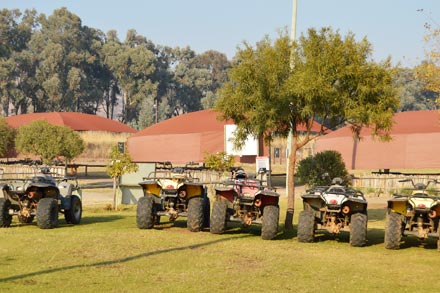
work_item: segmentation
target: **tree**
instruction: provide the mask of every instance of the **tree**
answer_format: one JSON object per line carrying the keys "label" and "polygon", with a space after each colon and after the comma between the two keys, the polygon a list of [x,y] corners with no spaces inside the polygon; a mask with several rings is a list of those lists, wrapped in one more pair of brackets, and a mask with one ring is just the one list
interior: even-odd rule
{"label": "tree", "polygon": [[415,75],[423,84],[425,90],[431,91],[435,93],[437,100],[437,104],[440,105],[440,100],[439,96],[440,90],[440,28],[436,27],[432,27],[432,25],[426,22],[425,27],[427,30],[425,37],[425,43],[431,48],[427,53],[425,61],[414,69]]}
{"label": "tree", "polygon": [[4,157],[11,149],[13,145],[15,133],[13,129],[9,126],[4,118],[0,118],[0,135],[2,138],[0,141],[0,157]]}
{"label": "tree", "polygon": [[131,156],[125,152],[123,153],[119,151],[118,146],[113,146],[110,153],[110,160],[106,168],[108,174],[113,180],[113,194],[114,208],[116,211],[117,207],[116,193],[118,186],[119,178],[123,175],[128,173],[137,172],[138,168],[138,165],[132,162]]}
{"label": "tree", "polygon": [[205,152],[204,157],[204,161],[207,168],[214,170],[220,173],[227,171],[231,170],[230,169],[234,164],[234,157],[231,155],[229,155],[225,152],[219,152],[215,154],[212,154],[208,152]]}
{"label": "tree", "polygon": [[297,42],[292,43],[285,32],[280,34],[273,44],[268,37],[258,42],[255,49],[247,43],[236,53],[236,61],[229,72],[229,81],[222,87],[216,107],[223,119],[232,119],[237,126],[235,137],[235,143],[239,148],[248,136],[263,137],[268,143],[276,136],[287,137],[290,131],[292,135],[288,165],[288,190],[285,229],[293,229],[294,199],[294,174],[296,162],[296,151],[316,137],[311,131],[315,119],[320,118],[326,125],[328,121],[339,121],[339,123],[350,123],[355,136],[359,136],[361,128],[367,125],[371,127],[375,136],[386,138],[391,127],[393,113],[399,101],[393,83],[393,72],[389,59],[380,64],[370,61],[371,46],[365,38],[358,43],[351,32],[344,38],[338,33],[333,32],[331,28],[323,28],[319,31],[309,28],[307,35],[302,35]]}
{"label": "tree", "polygon": [[420,79],[415,77],[415,70],[408,68],[402,68],[398,69],[395,82],[399,90],[400,104],[399,111],[407,111],[428,110],[432,110],[436,109],[436,99],[439,95],[437,93],[430,90],[425,89],[424,83]]}
{"label": "tree", "polygon": [[82,153],[84,149],[84,143],[77,133],[65,126],[50,125],[46,120],[37,120],[19,128],[15,141],[16,148],[20,153],[40,156],[43,163],[47,164],[51,164],[54,159],[60,156],[62,156],[68,161]]}

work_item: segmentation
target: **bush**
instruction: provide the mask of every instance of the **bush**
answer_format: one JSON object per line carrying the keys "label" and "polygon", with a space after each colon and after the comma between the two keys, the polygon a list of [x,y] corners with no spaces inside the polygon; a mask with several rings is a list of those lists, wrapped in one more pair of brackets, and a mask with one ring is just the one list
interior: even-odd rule
{"label": "bush", "polygon": [[336,151],[326,151],[315,154],[317,155],[303,159],[299,162],[296,175],[300,184],[315,185],[329,185],[332,179],[336,177],[346,178],[348,176],[348,172],[343,161],[340,153]]}

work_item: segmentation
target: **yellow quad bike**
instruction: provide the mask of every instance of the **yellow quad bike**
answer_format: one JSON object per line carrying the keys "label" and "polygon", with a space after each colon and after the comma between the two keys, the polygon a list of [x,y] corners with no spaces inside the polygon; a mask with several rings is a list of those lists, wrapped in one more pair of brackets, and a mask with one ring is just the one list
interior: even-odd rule
{"label": "yellow quad bike", "polygon": [[[437,180],[429,180],[427,184],[421,183],[416,183],[411,179],[399,180],[399,182],[412,182],[411,195],[401,195],[395,194],[392,199],[388,200],[388,207],[386,219],[386,224],[384,241],[386,249],[399,249],[402,236],[411,235],[415,236],[421,240],[424,240],[429,237],[439,238],[440,228],[439,230],[440,210],[440,197],[436,196],[432,196],[428,194],[427,189],[430,184],[438,184]],[[437,240],[437,249],[440,250],[440,240]]]}
{"label": "yellow quad bike", "polygon": [[187,227],[189,231],[194,232],[200,231],[209,226],[210,208],[210,203],[207,194],[207,188],[200,182],[198,178],[194,178],[191,173],[195,169],[189,166],[181,167],[174,167],[169,163],[161,163],[148,177],[144,178],[145,181],[139,183],[143,190],[144,196],[138,199],[136,217],[137,227],[141,229],[149,229],[153,228],[155,224],[160,224],[160,219],[162,216],[167,217],[170,222],[173,222],[180,217],[187,217]]}

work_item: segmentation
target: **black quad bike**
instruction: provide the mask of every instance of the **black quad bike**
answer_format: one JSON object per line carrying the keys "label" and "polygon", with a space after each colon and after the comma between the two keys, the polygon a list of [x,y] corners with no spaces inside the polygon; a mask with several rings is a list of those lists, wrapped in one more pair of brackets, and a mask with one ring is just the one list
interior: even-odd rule
{"label": "black quad bike", "polygon": [[56,179],[50,175],[48,168],[42,168],[39,173],[29,179],[19,180],[21,179],[9,180],[5,183],[1,183],[0,187],[3,192],[3,198],[0,197],[0,227],[10,227],[12,220],[12,216],[16,215],[20,223],[31,223],[36,216],[37,226],[42,229],[49,229],[57,227],[59,223],[58,218],[59,213],[64,214],[65,219],[68,224],[80,224],[82,213],[82,206],[80,189],[76,178],[67,177]]}
{"label": "black quad bike", "polygon": [[299,242],[313,242],[315,238],[315,230],[325,230],[333,235],[337,235],[342,231],[346,231],[350,233],[350,245],[358,247],[366,245],[367,225],[367,202],[362,192],[351,188],[343,184],[342,178],[333,178],[331,186],[318,186],[308,190],[306,194],[302,195],[304,210],[300,212],[298,226],[297,238]]}
{"label": "black quad bike", "polygon": [[241,222],[243,226],[249,226],[252,224],[257,224],[262,225],[261,235],[262,239],[269,240],[275,238],[278,232],[279,212],[279,197],[281,196],[270,187],[263,185],[263,176],[267,170],[262,170],[259,172],[261,176],[260,180],[248,179],[246,173],[240,169],[233,169],[231,173],[231,177],[228,181],[223,183],[222,186],[215,188],[216,194],[216,199],[213,205],[210,224],[210,232],[216,234],[220,234],[225,232],[228,221]]}
{"label": "black quad bike", "polygon": [[188,165],[184,167],[174,167],[168,162],[158,164],[155,171],[151,173],[139,184],[142,188],[144,196],[138,199],[136,219],[138,228],[143,229],[149,229],[153,228],[155,224],[160,224],[161,215],[167,217],[169,221],[173,222],[180,217],[187,217],[187,227],[189,231],[196,232],[200,231],[209,226],[210,204],[209,198],[207,195],[207,188],[201,183],[199,179],[192,176],[192,171],[199,168]]}
{"label": "black quad bike", "polygon": [[411,182],[412,188],[408,189],[412,194],[406,195],[395,194],[392,199],[388,200],[384,242],[387,249],[396,249],[400,248],[401,240],[402,236],[410,235],[415,236],[422,241],[429,237],[437,238],[437,249],[440,250],[440,239],[439,241],[440,231],[439,223],[440,217],[440,197],[429,195],[427,189],[430,184],[438,184],[438,180],[429,180],[427,184],[421,183],[416,183],[411,179],[405,179],[398,182]]}

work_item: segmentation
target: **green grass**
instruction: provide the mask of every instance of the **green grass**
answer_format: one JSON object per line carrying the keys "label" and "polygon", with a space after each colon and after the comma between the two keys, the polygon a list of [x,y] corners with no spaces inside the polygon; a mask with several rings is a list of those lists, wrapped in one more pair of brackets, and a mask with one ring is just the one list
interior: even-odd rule
{"label": "green grass", "polygon": [[[174,226],[166,223],[147,231],[136,228],[135,207],[125,206],[121,211],[107,211],[102,208],[85,208],[81,225],[73,226],[64,224],[64,220],[60,218],[60,227],[50,230],[41,230],[35,224],[21,225],[14,219],[12,227],[0,229],[0,291],[31,292],[228,292],[403,292],[437,291],[438,286],[438,264],[439,254],[436,250],[436,241],[430,240],[422,248],[414,238],[397,251],[386,250],[383,245],[384,209],[369,209],[369,223],[368,246],[360,248],[351,247],[348,242],[348,234],[342,234],[337,240],[324,233],[319,235],[316,243],[299,243],[296,239],[296,231],[283,233],[282,229],[275,240],[265,241],[260,238],[260,227],[242,228],[238,225],[232,225],[224,235],[215,235],[208,232],[192,233],[187,230],[185,220],[177,221]],[[284,220],[285,209],[281,210],[280,220]],[[295,229],[299,209],[295,213]]]}

